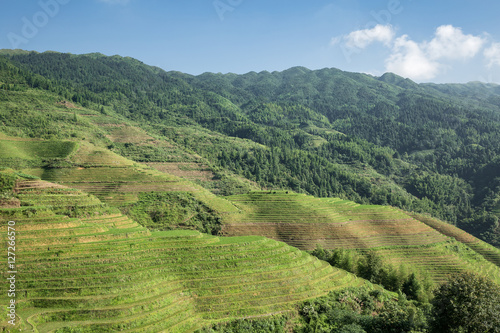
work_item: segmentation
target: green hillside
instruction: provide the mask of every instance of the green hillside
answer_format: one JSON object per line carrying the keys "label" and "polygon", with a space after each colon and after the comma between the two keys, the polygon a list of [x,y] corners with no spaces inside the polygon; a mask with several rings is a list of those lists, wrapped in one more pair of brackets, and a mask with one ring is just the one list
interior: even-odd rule
{"label": "green hillside", "polygon": [[[135,59],[97,54],[79,55],[2,50],[0,54],[0,223],[8,229],[8,221],[16,222],[17,311],[21,332],[211,332],[231,325],[279,322],[289,330],[325,321],[330,310],[348,321],[364,313],[364,323],[379,321],[386,325],[406,323],[407,331],[426,332],[434,288],[451,278],[470,271],[500,286],[500,115],[498,86],[475,83],[464,85],[417,84],[389,73],[379,77],[330,69],[312,71],[298,66],[282,72],[189,75],[148,66]],[[4,289],[0,302],[10,302]],[[6,231],[0,237],[7,242]]]}
{"label": "green hillside", "polygon": [[[404,210],[430,214],[455,225],[498,247],[498,174],[494,171],[500,152],[500,115],[497,86],[474,83],[463,85],[419,85],[390,73],[379,77],[330,69],[313,71],[299,67],[280,72],[251,72],[243,75],[206,73],[198,76],[163,71],[130,58],[108,57],[100,54],[76,55],[55,53],[15,52],[4,49],[1,61],[3,89],[1,100],[8,100],[5,110],[23,107],[22,98],[13,98],[27,92],[41,94],[40,89],[56,94],[61,99],[95,112],[76,112],[76,122],[81,120],[87,131],[96,134],[94,140],[135,161],[153,163],[199,163],[212,180],[195,173],[191,179],[219,194],[231,195],[261,188],[288,189],[321,197],[339,197],[360,203],[390,205]],[[79,138],[88,136],[77,129],[52,129],[50,123],[58,119],[74,117],[75,108],[64,113],[46,114],[14,122],[7,111],[2,131],[10,135],[67,139],[72,136]],[[131,142],[123,142],[123,131],[96,126],[111,123],[131,129]],[[172,169],[183,175],[177,166],[158,164],[161,170]]]}
{"label": "green hillside", "polygon": [[[293,310],[300,301],[317,297],[337,288],[365,284],[362,280],[329,265],[285,244],[257,236],[225,238],[204,235],[194,231],[151,232],[100,202],[97,198],[63,186],[36,180],[18,181],[14,189],[21,207],[0,209],[0,218],[4,221],[15,221],[17,245],[16,250],[16,266],[19,273],[16,280],[17,308],[21,331],[52,332],[88,331],[103,332],[125,330],[137,332],[188,332],[212,322],[242,317],[281,313]],[[1,302],[8,302],[7,293],[2,292]],[[6,241],[6,232],[1,238]]]}
{"label": "green hillside", "polygon": [[321,198],[286,192],[256,192],[245,195],[230,196],[228,199],[241,209],[242,213],[232,215],[222,227],[221,233],[228,236],[245,235],[259,235],[272,238],[310,252],[319,246],[324,249],[349,249],[364,253],[371,251],[381,256],[385,262],[397,267],[403,265],[430,277],[435,283],[443,283],[451,275],[466,271],[481,272],[500,283],[500,271],[499,250],[487,244],[459,229],[443,222],[417,215],[413,216],[394,208],[383,206],[360,205],[353,202],[334,198]]}
{"label": "green hillside", "polygon": [[0,143],[0,159],[18,159],[34,160],[42,158],[65,158],[73,152],[78,145],[74,142],[57,142],[35,141],[27,141],[3,139]]}

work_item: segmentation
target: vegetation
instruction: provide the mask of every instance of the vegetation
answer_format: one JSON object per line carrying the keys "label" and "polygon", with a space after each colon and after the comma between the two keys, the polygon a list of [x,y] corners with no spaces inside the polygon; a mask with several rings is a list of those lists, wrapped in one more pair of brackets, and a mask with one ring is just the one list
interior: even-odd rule
{"label": "vegetation", "polygon": [[217,213],[190,194],[185,192],[166,192],[162,193],[143,193],[139,194],[138,202],[129,207],[124,209],[125,213],[137,222],[151,230],[195,229],[208,234],[218,235],[221,227],[221,218],[217,216]]}
{"label": "vegetation", "polygon": [[427,302],[431,298],[434,285],[431,281],[418,278],[414,270],[412,273],[408,267],[401,267],[398,269],[383,261],[383,258],[373,250],[367,252],[363,254],[353,251],[343,249],[339,249],[331,251],[325,250],[321,248],[317,248],[311,253],[320,259],[328,262],[335,267],[341,268],[364,278],[373,283],[380,284],[386,289],[395,292],[402,291],[408,299],[415,300],[421,302]]}
{"label": "vegetation", "polygon": [[288,320],[290,320],[285,316],[275,316],[268,319],[242,319],[227,323],[223,323],[215,324],[197,331],[196,333],[252,333],[256,332],[263,333],[285,333]]}
{"label": "vegetation", "polygon": [[[1,50],[0,55],[0,220],[15,220],[18,230],[18,264],[22,271],[17,282],[19,326],[15,329],[39,332],[221,332],[386,332],[475,331],[465,323],[445,316],[450,314],[498,317],[497,294],[500,277],[500,212],[500,91],[496,85],[419,85],[391,74],[375,77],[329,69],[313,71],[298,67],[281,72],[191,75],[163,71],[130,58]],[[478,299],[456,298],[463,291],[478,291]],[[480,330],[490,332],[496,323],[486,317]],[[494,296],[494,302],[481,301],[486,292]],[[477,276],[460,275],[474,270]],[[0,302],[8,301],[3,291]]]}
{"label": "vegetation", "polygon": [[396,333],[409,332],[427,332],[427,308],[407,300],[402,293],[395,299],[377,290],[370,291],[362,288],[352,288],[334,292],[326,296],[303,304],[300,311],[302,324],[293,331],[299,333],[326,332],[340,332],[361,333],[365,332],[382,333],[392,332]]}
{"label": "vegetation", "polygon": [[[150,231],[88,194],[56,184],[31,179],[18,181],[15,196],[22,202],[19,208],[0,208],[0,219],[15,220],[17,233],[16,253],[21,253],[15,262],[22,272],[16,280],[16,313],[18,317],[16,330],[46,332],[110,332],[119,330],[184,332],[195,330],[219,321],[229,321],[244,317],[293,312],[296,305],[306,299],[314,298],[347,285],[370,285],[369,283],[285,244],[261,237],[220,238],[189,230]],[[8,302],[7,292],[2,292],[0,303]],[[2,320],[1,327],[11,327]],[[8,238],[6,233],[1,236],[4,241]]]}
{"label": "vegetation", "polygon": [[[255,332],[285,332],[286,327],[293,328],[294,333],[329,332],[339,333],[348,332],[352,333],[375,332],[387,333],[416,332],[498,332],[500,326],[498,321],[500,309],[498,299],[500,292],[499,287],[488,280],[471,273],[465,273],[452,278],[435,291],[432,305],[426,301],[420,302],[409,300],[401,293],[396,296],[380,290],[363,287],[332,291],[328,295],[300,304],[298,315],[287,317],[280,316],[268,319],[249,319],[214,325],[198,331],[204,333]],[[418,280],[411,274],[407,286],[419,284]]]}
{"label": "vegetation", "polygon": [[15,186],[17,177],[13,174],[3,172],[1,173],[0,174],[0,188],[3,194],[4,193],[12,192]]}
{"label": "vegetation", "polygon": [[[313,71],[298,67],[282,72],[265,72],[240,75],[207,74],[192,76],[176,72],[165,72],[133,59],[92,54],[80,56],[58,53],[12,52],[2,51],[2,101],[15,104],[4,109],[1,118],[4,132],[16,136],[51,138],[83,137],[93,132],[96,143],[114,147],[115,151],[143,162],[170,158],[155,144],[143,149],[138,142],[119,142],[112,144],[102,129],[91,128],[100,121],[82,115],[77,109],[81,106],[95,111],[95,118],[112,116],[123,124],[133,121],[156,139],[167,140],[188,158],[187,151],[197,154],[212,168],[221,168],[249,179],[266,188],[285,188],[322,197],[342,197],[356,202],[397,206],[405,210],[431,214],[447,221],[495,245],[499,245],[498,213],[500,205],[498,196],[500,129],[497,86],[473,83],[465,85],[418,85],[389,73],[379,78],[332,69]],[[48,113],[30,111],[22,101],[26,93],[68,101],[60,106],[65,109],[72,102],[77,108],[74,112]],[[54,125],[63,121],[78,125],[71,129]],[[225,182],[225,194],[231,191]]]}
{"label": "vegetation", "polygon": [[432,326],[435,332],[485,332],[500,332],[500,290],[499,286],[484,278],[470,273],[467,273],[451,278],[447,283],[440,286],[436,292],[433,301],[433,317]]}
{"label": "vegetation", "polygon": [[[335,266],[361,276],[373,282],[382,284],[389,290],[398,291],[412,272],[425,281],[425,291],[417,297],[428,298],[433,283],[439,284],[445,282],[449,275],[472,270],[479,272],[500,283],[499,254],[498,250],[461,230],[446,223],[419,215],[410,216],[400,210],[383,206],[360,205],[353,202],[336,198],[319,198],[283,191],[262,191],[228,197],[231,202],[243,212],[238,214],[230,214],[225,217],[221,232],[225,235],[239,236],[252,234],[266,236],[312,252],[319,258],[328,262]],[[450,239],[454,234],[463,235],[455,240]],[[438,224],[447,228],[437,228]],[[446,230],[455,229],[455,233]]]}

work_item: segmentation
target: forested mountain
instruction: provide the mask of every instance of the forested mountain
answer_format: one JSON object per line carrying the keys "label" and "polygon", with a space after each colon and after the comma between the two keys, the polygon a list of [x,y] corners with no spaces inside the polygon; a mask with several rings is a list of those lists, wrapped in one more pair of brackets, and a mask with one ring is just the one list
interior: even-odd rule
{"label": "forested mountain", "polygon": [[[310,70],[299,66],[282,72],[251,72],[243,75],[207,73],[195,76],[148,66],[135,59],[97,54],[79,55],[4,50],[0,53],[0,100],[5,97],[1,90],[22,90],[30,87],[55,93],[63,100],[134,122],[156,138],[163,138],[185,150],[202,157],[214,169],[225,170],[250,180],[262,188],[290,189],[320,197],[340,197],[358,202],[395,206],[408,211],[427,213],[450,222],[495,245],[500,247],[500,231],[498,220],[500,209],[500,86],[480,83],[438,85],[434,84],[419,84],[390,73],[377,77],[334,69]],[[12,110],[0,110],[0,131],[10,135],[49,139],[71,138],[71,131],[58,130],[52,114],[40,114],[37,119],[23,119],[23,113]],[[116,152],[140,162],[162,162],[165,158],[145,146],[115,143],[111,144],[104,138],[96,144],[107,145]],[[221,193],[234,195],[241,187],[229,185]]]}

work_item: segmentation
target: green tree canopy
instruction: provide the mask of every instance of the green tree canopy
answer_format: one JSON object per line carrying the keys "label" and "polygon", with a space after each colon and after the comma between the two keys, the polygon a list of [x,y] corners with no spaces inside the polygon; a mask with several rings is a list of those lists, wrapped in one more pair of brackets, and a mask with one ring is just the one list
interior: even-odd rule
{"label": "green tree canopy", "polygon": [[495,333],[500,332],[500,287],[487,279],[471,273],[465,273],[451,278],[447,283],[442,285],[436,292],[433,302],[433,317],[432,326],[435,332],[444,333],[448,332],[479,333]]}

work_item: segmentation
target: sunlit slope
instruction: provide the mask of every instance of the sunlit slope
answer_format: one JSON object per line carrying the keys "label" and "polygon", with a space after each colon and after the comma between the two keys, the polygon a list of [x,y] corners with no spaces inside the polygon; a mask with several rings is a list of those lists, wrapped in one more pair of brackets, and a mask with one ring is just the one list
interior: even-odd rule
{"label": "sunlit slope", "polygon": [[10,159],[20,159],[33,160],[39,158],[65,158],[75,151],[78,146],[75,142],[61,141],[54,142],[37,140],[27,140],[8,138],[4,136],[0,136],[0,162]]}
{"label": "sunlit slope", "polygon": [[[205,235],[195,231],[150,232],[101,202],[94,196],[62,186],[41,181],[20,181],[16,187],[16,197],[21,201],[21,207],[0,209],[1,225],[10,220],[16,221],[17,311],[23,332],[71,332],[78,327],[80,332],[189,332],[211,322],[243,317],[268,315],[291,310],[297,302],[322,295],[335,288],[359,285],[365,283],[344,271],[335,269],[302,251],[280,242],[258,236],[223,238]],[[3,305],[8,300],[4,289],[0,299]],[[6,232],[1,237],[5,242]]]}
{"label": "sunlit slope", "polygon": [[245,213],[232,216],[233,220],[224,226],[223,231],[229,235],[255,234],[262,235],[287,242],[291,245],[307,250],[312,250],[318,245],[331,249],[340,247],[353,249],[374,248],[397,245],[404,246],[426,245],[446,241],[447,237],[399,210],[386,206],[360,205],[353,202],[334,198],[321,198],[286,192],[255,192],[245,195],[232,196],[228,198]]}
{"label": "sunlit slope", "polygon": [[81,143],[71,157],[67,159],[66,164],[53,168],[48,167],[24,169],[25,172],[38,176],[42,179],[80,189],[95,195],[108,204],[122,204],[134,202],[139,192],[160,191],[196,191],[192,184],[177,177],[154,171],[137,164],[106,149],[97,147],[89,143]]}
{"label": "sunlit slope", "polygon": [[499,267],[500,267],[500,250],[484,242],[462,230],[452,225],[427,216],[416,214],[412,214],[415,218],[424,223],[437,230],[445,235],[453,238],[460,242],[465,244],[476,252],[480,254],[487,260]]}
{"label": "sunlit slope", "polygon": [[239,210],[226,200],[215,195],[201,186],[183,178],[168,173],[168,169],[162,172],[142,164],[134,162],[109,150],[85,141],[80,142],[53,140],[35,140],[23,138],[10,137],[0,133],[0,165],[14,167],[18,165],[26,166],[22,172],[39,177],[44,180],[84,191],[94,195],[104,202],[112,206],[120,206],[130,204],[137,201],[139,193],[152,192],[188,192],[212,209],[219,213],[233,213]]}
{"label": "sunlit slope", "polygon": [[407,214],[400,210],[385,206],[360,205],[353,202],[334,198],[319,198],[288,192],[254,192],[246,195],[231,196],[228,199],[241,209],[241,213],[231,215],[222,229],[222,233],[229,236],[258,235],[278,240],[305,250],[312,250],[318,246],[328,249],[346,248],[361,251],[374,250],[387,262],[396,266],[405,265],[429,275],[431,279],[438,283],[446,280],[449,275],[469,270],[479,271],[500,283],[500,269],[488,261],[494,262],[497,258],[494,249],[490,248],[490,252],[477,250],[482,244],[481,249],[486,248],[483,243],[467,244],[470,248],[451,239],[449,233],[443,233]]}

